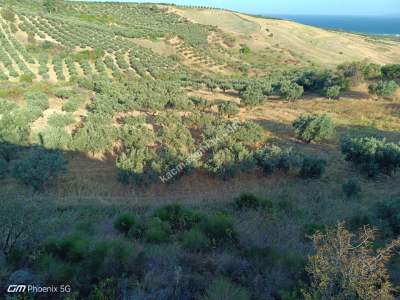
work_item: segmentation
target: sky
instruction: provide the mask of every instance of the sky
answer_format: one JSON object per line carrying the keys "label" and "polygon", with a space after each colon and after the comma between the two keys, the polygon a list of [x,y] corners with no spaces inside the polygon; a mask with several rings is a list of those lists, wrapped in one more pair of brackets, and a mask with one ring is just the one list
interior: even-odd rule
{"label": "sky", "polygon": [[[293,14],[330,15],[400,15],[400,0],[311,0],[156,0],[152,1],[140,0],[130,2],[165,2],[183,5],[193,5],[226,8],[238,11],[255,14],[280,15],[278,14],[289,15]],[[120,2],[125,0],[107,0],[113,2]]]}

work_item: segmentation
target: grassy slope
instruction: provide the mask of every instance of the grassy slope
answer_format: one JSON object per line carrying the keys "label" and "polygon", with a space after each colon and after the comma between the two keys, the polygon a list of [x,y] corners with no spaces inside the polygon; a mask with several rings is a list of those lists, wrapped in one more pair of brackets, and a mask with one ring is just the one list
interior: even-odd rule
{"label": "grassy slope", "polygon": [[224,31],[230,32],[237,36],[240,41],[246,44],[256,51],[261,51],[268,47],[270,50],[279,51],[294,59],[302,61],[308,61],[326,65],[339,64],[343,62],[366,59],[372,62],[383,64],[390,63],[398,63],[400,60],[400,43],[393,41],[381,40],[359,35],[348,33],[330,31],[297,23],[291,21],[260,18],[239,13],[221,10],[193,9],[173,8],[172,11],[187,18],[192,21],[204,24],[217,26]]}

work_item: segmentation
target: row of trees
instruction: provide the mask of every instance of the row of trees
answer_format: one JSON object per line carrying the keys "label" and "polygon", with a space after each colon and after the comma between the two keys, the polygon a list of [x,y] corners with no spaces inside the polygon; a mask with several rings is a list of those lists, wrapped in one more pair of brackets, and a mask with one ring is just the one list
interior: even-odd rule
{"label": "row of trees", "polygon": [[372,95],[376,95],[382,97],[389,97],[393,95],[399,86],[396,82],[400,81],[398,74],[399,65],[387,65],[383,66],[361,62],[356,62],[339,65],[336,70],[320,69],[310,69],[297,71],[289,73],[274,73],[264,78],[250,79],[193,78],[184,78],[182,85],[190,85],[196,88],[204,86],[212,91],[218,88],[224,92],[229,91],[235,91],[240,95],[242,104],[251,106],[260,105],[268,96],[275,95],[279,96],[287,100],[295,100],[300,98],[304,92],[312,93],[316,93],[331,99],[337,99],[341,96],[342,92],[346,91],[352,86],[357,85],[363,81],[370,83],[369,90]]}

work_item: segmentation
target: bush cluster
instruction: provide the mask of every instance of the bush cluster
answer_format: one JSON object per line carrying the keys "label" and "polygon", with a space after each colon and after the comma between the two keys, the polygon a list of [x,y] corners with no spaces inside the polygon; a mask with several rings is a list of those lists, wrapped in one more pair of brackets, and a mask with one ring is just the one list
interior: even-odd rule
{"label": "bush cluster", "polygon": [[379,139],[372,137],[364,137],[360,138],[351,138],[345,139],[342,143],[342,152],[345,156],[347,161],[351,162],[358,167],[370,177],[374,177],[381,173],[388,175],[393,175],[400,166],[400,144],[388,142],[384,139]]}
{"label": "bush cluster", "polygon": [[332,136],[335,127],[333,122],[328,116],[324,115],[320,116],[316,115],[302,115],[293,122],[293,128],[294,126],[296,136],[307,143],[314,141],[320,141],[329,137]]}

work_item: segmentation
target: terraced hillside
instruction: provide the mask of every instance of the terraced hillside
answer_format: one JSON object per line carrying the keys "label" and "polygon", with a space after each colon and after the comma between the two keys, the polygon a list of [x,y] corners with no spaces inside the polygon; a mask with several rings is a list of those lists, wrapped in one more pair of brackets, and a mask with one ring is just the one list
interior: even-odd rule
{"label": "terraced hillside", "polygon": [[[122,4],[99,4],[71,3],[63,4],[56,13],[43,13],[26,3],[16,11],[12,20],[1,18],[1,62],[0,75],[3,80],[18,81],[20,76],[31,77],[35,80],[68,81],[73,77],[95,74],[106,74],[114,77],[122,72],[135,74],[139,76],[163,77],[167,71],[176,68],[178,64],[207,73],[235,74],[250,70],[258,74],[269,72],[277,63],[287,67],[299,65],[339,64],[343,62],[366,59],[378,63],[395,63],[400,53],[400,47],[398,42],[344,33],[332,32],[281,20],[263,19],[223,10],[199,10],[162,6],[154,6]],[[171,49],[168,57],[158,50],[158,54],[145,48],[152,48],[152,44],[141,45],[135,39],[154,41]],[[248,55],[241,55],[241,48],[245,45],[253,52]]]}
{"label": "terraced hillside", "polygon": [[[281,20],[262,18],[225,10],[153,4],[85,2],[54,0],[0,0],[0,299],[130,300],[134,299],[191,300],[394,299],[400,297],[400,267],[398,254],[400,227],[400,42],[393,37],[376,37],[329,31]],[[23,286],[29,284],[60,287],[56,293],[23,293]]]}
{"label": "terraced hillside", "polygon": [[398,63],[399,51],[398,41],[388,40],[343,32],[329,31],[284,20],[272,19],[250,16],[235,12],[219,10],[180,8],[171,8],[171,11],[196,23],[215,26],[238,37],[239,42],[246,44],[256,52],[281,52],[281,58],[290,64],[295,61],[299,63],[338,64],[348,61],[367,59],[372,62],[383,64],[392,63]]}

